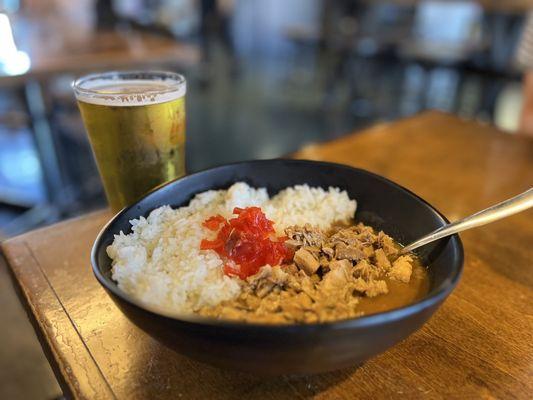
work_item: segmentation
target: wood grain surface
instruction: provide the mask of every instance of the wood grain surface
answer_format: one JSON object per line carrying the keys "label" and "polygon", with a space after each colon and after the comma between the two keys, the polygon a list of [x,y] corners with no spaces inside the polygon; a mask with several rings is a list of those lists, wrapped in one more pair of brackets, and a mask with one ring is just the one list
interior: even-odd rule
{"label": "wood grain surface", "polygon": [[[437,313],[421,330],[390,350],[358,367],[316,376],[289,376],[267,378],[221,370],[189,360],[168,350],[130,324],[94,279],[89,264],[89,251],[96,234],[110,216],[105,212],[93,214],[15,238],[1,244],[16,283],[46,352],[67,396],[88,399],[118,398],[123,399],[287,399],[422,398],[426,399],[531,398],[533,389],[533,212],[529,211],[463,234],[466,255],[465,270],[461,283]],[[491,127],[438,113],[427,113],[407,120],[378,126],[333,142],[310,146],[297,153],[294,157],[334,161],[364,168],[383,175],[414,191],[434,205],[452,220],[459,218],[525,190],[533,185],[533,140],[500,133]]]}

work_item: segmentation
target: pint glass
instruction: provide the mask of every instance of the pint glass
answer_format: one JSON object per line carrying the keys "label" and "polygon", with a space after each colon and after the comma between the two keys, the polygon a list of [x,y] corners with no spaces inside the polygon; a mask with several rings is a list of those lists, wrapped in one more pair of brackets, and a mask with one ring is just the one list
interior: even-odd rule
{"label": "pint glass", "polygon": [[184,175],[185,171],[185,101],[186,85],[185,78],[179,74],[168,72],[110,72],[85,76],[75,81],[73,87],[82,117],[97,164],[111,209],[117,211],[133,202],[157,185]]}

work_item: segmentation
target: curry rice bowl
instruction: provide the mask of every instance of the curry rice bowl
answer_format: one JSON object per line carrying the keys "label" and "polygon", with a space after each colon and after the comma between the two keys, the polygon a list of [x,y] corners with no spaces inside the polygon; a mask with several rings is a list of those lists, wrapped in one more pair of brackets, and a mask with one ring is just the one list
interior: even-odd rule
{"label": "curry rice bowl", "polygon": [[231,218],[234,207],[243,208],[253,206],[261,207],[266,216],[275,223],[276,234],[282,236],[286,227],[309,224],[326,230],[336,222],[346,222],[353,218],[356,210],[356,201],[350,199],[345,191],[331,187],[327,190],[302,185],[286,188],[270,199],[265,188],[253,188],[242,182],[237,182],[227,190],[210,190],[196,195],[187,206],[174,209],[168,206],[162,206],[152,211],[148,217],[131,220],[132,233],[126,235],[122,232],[114,237],[113,243],[106,250],[112,261],[112,277],[123,291],[145,303],[174,314],[190,314],[206,306],[214,306],[225,300],[236,298],[241,292],[240,278],[227,276],[223,271],[223,261],[213,250],[199,250],[202,239],[213,236],[213,232],[202,226],[203,221],[217,213],[226,218]]}

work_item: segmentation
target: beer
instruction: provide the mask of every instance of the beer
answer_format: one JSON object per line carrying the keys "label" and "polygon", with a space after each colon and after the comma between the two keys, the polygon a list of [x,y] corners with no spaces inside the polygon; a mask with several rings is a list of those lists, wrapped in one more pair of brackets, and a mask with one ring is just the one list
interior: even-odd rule
{"label": "beer", "polygon": [[110,206],[115,211],[132,203],[157,185],[185,175],[185,83],[182,77],[178,86],[175,81],[145,79],[147,74],[141,74],[142,79],[132,79],[128,76],[121,80],[96,79],[85,85],[85,94],[83,89],[76,91],[76,86],[79,81],[74,85],[81,114],[96,160]]}

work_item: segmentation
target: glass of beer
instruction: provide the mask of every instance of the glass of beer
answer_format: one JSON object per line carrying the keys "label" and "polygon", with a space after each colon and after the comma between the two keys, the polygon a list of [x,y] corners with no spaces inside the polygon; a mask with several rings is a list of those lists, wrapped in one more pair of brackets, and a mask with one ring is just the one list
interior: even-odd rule
{"label": "glass of beer", "polygon": [[72,83],[82,117],[97,164],[111,209],[117,211],[134,202],[150,190],[160,184],[185,175],[185,104],[186,82],[184,76],[171,72],[108,72],[100,74],[93,74],[81,78]]}

